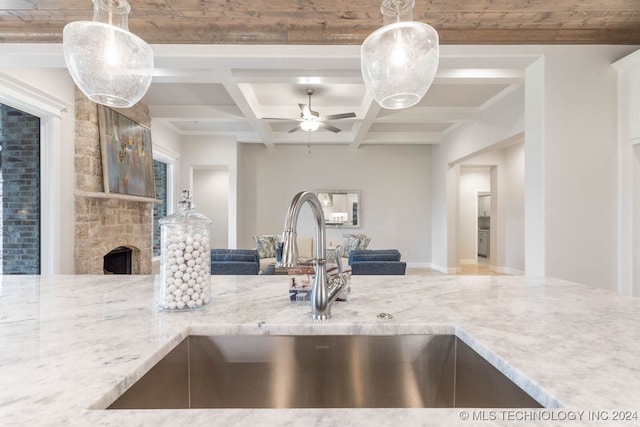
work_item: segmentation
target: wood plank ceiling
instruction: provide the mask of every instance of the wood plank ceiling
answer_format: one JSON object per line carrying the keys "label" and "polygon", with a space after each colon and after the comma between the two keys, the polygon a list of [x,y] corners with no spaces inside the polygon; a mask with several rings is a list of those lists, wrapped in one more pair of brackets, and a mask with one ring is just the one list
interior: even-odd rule
{"label": "wood plank ceiling", "polygon": [[[131,0],[130,30],[151,44],[361,44],[366,36],[381,26],[380,0]],[[413,20],[429,23],[439,32],[441,44],[640,44],[640,0],[416,0]],[[0,5],[0,42],[60,43],[62,39],[62,30],[65,24],[74,20],[92,20],[92,4],[90,0],[1,0]]]}

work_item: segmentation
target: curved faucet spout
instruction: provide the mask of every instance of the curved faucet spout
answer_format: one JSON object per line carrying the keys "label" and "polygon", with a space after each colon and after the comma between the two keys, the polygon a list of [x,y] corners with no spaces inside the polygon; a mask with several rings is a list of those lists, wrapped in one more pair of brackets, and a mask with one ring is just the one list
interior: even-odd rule
{"label": "curved faucet spout", "polygon": [[282,261],[278,265],[279,267],[292,268],[297,267],[298,252],[296,239],[297,233],[297,223],[301,207],[306,203],[310,204],[315,220],[316,236],[315,241],[316,245],[315,276],[311,294],[311,318],[321,320],[325,320],[331,317],[331,307],[345,281],[339,281],[329,284],[326,268],[325,252],[326,248],[325,241],[326,235],[324,215],[321,203],[314,192],[305,191],[295,195],[289,207],[285,221],[283,235]]}

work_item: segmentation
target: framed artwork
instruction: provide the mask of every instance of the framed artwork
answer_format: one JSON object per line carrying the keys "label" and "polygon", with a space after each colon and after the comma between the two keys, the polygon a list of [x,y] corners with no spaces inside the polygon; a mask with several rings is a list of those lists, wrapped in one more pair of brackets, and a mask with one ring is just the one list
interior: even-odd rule
{"label": "framed artwork", "polygon": [[100,141],[101,145],[104,189],[105,193],[114,193],[151,198],[155,198],[155,182],[154,178],[151,133],[149,128],[128,118],[121,114],[107,107],[99,105],[98,109]]}

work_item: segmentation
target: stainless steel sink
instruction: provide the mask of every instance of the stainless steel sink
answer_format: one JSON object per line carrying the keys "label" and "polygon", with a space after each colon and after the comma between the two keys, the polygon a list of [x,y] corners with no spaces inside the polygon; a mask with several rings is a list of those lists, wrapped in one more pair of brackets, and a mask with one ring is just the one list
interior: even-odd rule
{"label": "stainless steel sink", "polygon": [[114,402],[108,409],[233,408],[414,408],[437,407],[541,407],[538,403],[454,335],[340,336],[235,336],[189,336]]}

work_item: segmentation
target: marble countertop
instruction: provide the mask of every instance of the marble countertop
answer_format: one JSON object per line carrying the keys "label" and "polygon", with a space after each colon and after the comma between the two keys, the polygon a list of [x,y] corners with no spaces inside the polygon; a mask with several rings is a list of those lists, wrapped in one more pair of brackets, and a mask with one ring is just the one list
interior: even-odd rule
{"label": "marble countertop", "polygon": [[[604,425],[593,420],[595,411],[606,415],[610,423],[618,410],[640,412],[640,300],[562,280],[528,278],[513,276],[353,276],[350,302],[335,304],[331,321],[314,323],[308,316],[308,307],[288,303],[286,278],[279,276],[212,276],[212,303],[198,311],[177,313],[157,312],[153,303],[156,278],[149,276],[0,276],[0,425],[69,425],[150,425],[159,426],[202,425],[339,425],[344,426],[397,425],[555,425],[568,418],[567,425]],[[535,411],[541,421],[531,422],[532,409],[520,413],[483,410],[475,415],[493,420],[479,422],[466,419],[463,409],[275,409],[103,410],[188,334],[403,334],[407,333],[454,333],[549,409]],[[377,318],[380,311],[393,314],[391,321]],[[638,418],[620,425],[639,425]]]}

